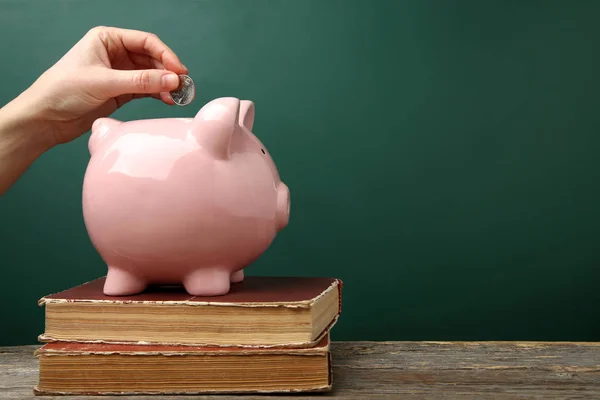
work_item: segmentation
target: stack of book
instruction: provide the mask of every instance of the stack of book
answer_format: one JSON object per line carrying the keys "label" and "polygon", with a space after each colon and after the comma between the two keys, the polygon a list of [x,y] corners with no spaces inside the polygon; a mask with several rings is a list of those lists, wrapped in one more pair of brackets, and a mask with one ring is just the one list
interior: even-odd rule
{"label": "stack of book", "polygon": [[119,297],[103,295],[104,277],[41,298],[39,304],[45,307],[45,330],[38,338],[44,344],[36,352],[39,362],[39,380],[33,391],[38,395],[158,394],[267,393],[329,391],[332,387],[330,332],[340,315],[342,282],[338,279],[318,277],[249,277],[233,285],[229,294],[212,297],[191,297],[179,286],[151,287],[141,294]]}

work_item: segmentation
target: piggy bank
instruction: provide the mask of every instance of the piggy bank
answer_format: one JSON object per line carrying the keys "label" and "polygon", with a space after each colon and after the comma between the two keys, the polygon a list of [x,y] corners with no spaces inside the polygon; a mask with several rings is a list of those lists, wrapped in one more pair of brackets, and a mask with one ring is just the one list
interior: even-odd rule
{"label": "piggy bank", "polygon": [[219,98],[208,103],[192,118],[174,118],[139,120],[123,122],[110,118],[101,118],[94,122],[88,144],[91,156],[84,176],[82,196],[83,218],[91,242],[107,266],[104,294],[114,296],[130,295],[142,292],[150,285],[182,285],[191,296],[218,296],[229,292],[230,284],[243,280],[245,268],[259,257],[271,244],[277,233],[289,223],[290,196],[267,149],[252,132],[255,113],[254,103],[234,98]]}

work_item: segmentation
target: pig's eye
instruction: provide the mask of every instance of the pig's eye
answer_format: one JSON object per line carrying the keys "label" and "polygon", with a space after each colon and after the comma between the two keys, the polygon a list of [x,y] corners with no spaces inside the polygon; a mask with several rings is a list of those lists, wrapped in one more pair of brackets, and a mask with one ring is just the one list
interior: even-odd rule
{"label": "pig's eye", "polygon": [[262,153],[265,154],[266,154],[264,149],[262,147],[261,149]]}

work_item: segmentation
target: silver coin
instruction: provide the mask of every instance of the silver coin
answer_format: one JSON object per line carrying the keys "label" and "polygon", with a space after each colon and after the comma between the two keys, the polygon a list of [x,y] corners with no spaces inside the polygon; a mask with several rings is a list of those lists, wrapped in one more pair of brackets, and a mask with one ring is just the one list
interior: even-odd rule
{"label": "silver coin", "polygon": [[195,97],[195,85],[193,80],[187,75],[179,75],[180,81],[179,87],[175,90],[170,92],[170,95],[175,104],[182,106],[188,105],[192,102]]}

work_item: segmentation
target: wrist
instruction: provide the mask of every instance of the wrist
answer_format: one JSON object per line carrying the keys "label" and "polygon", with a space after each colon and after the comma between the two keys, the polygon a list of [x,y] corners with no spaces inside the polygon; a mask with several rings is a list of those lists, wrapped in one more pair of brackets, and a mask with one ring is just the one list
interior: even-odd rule
{"label": "wrist", "polygon": [[55,146],[53,140],[48,123],[37,113],[35,105],[29,103],[27,99],[27,92],[25,92],[0,109],[0,140],[5,148],[11,148],[25,155],[30,154],[35,157]]}
{"label": "wrist", "polygon": [[15,182],[36,159],[53,146],[52,142],[49,140],[50,136],[46,134],[46,124],[29,111],[26,101],[19,97],[0,109],[0,196]]}

